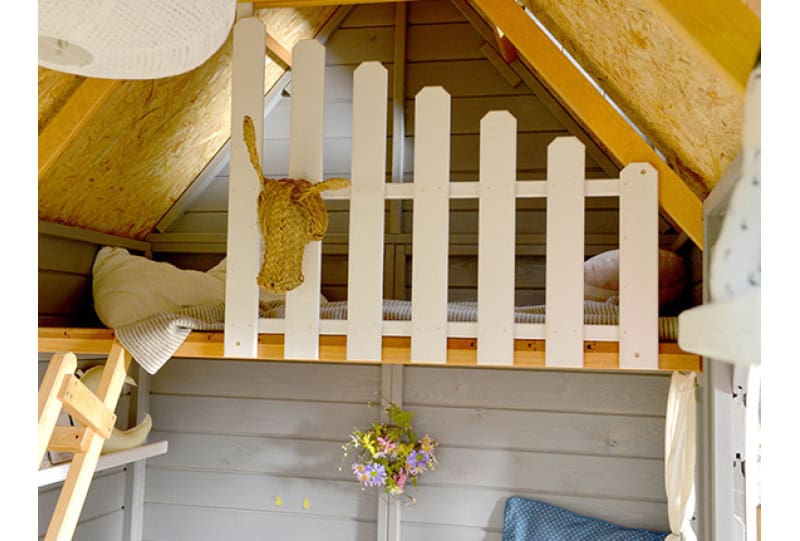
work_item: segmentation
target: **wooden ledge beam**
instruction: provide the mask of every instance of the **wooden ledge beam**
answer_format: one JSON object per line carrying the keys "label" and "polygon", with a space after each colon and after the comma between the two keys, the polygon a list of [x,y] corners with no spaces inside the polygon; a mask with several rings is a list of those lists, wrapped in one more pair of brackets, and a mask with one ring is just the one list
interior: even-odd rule
{"label": "wooden ledge beam", "polygon": [[[100,354],[106,353],[115,339],[113,330],[107,329],[51,328],[39,328],[39,351],[46,352],[65,348],[77,353]],[[224,360],[224,335],[220,332],[192,332],[176,352],[175,357]],[[584,367],[577,370],[619,370],[619,344],[611,342],[584,341]],[[659,348],[659,370],[666,371],[680,370],[693,371],[702,371],[702,356],[683,351],[674,343],[660,343]],[[515,343],[513,365],[506,368],[522,368],[545,369],[545,340],[534,340],[518,339]],[[477,343],[476,339],[448,338],[447,366],[477,366]],[[295,362],[329,362],[351,364],[362,362],[346,360],[346,336],[334,335],[322,335],[319,340],[320,361],[290,361]],[[384,337],[382,347],[382,363],[369,362],[368,364],[410,364],[410,337]],[[256,358],[242,360],[263,361],[289,361],[284,358],[283,335],[273,334],[259,334]]]}
{"label": "wooden ledge beam", "polygon": [[504,33],[548,89],[554,93],[586,130],[593,134],[594,139],[605,148],[620,167],[633,162],[649,162],[659,171],[659,201],[662,208],[677,225],[699,248],[703,249],[702,203],[686,184],[638,134],[553,43],[519,5],[512,0],[472,0],[475,6]]}
{"label": "wooden ledge beam", "polygon": [[99,79],[89,78],[84,80],[60,110],[44,128],[38,139],[38,178],[41,179],[45,175],[74,140],[81,130],[121,84],[121,80]]}

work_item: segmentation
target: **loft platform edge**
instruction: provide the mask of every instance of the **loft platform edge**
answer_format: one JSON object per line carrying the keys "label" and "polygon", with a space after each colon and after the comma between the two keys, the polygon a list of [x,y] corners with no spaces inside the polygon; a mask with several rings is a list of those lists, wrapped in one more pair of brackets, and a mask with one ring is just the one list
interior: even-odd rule
{"label": "loft platform edge", "polygon": [[[279,334],[258,334],[256,357],[251,359],[225,358],[224,353],[224,332],[191,332],[187,339],[175,353],[174,357],[223,360],[288,361],[284,356],[284,336]],[[107,354],[116,336],[112,329],[39,327],[38,352],[70,351],[78,354]],[[319,361],[296,359],[290,361],[360,364],[412,364],[425,367],[428,363],[411,362],[410,337],[382,337],[382,361],[355,361],[346,359],[346,335],[321,335],[319,339]],[[634,371],[619,368],[619,344],[615,342],[584,341],[583,349],[584,365],[575,370],[611,370]],[[676,342],[659,342],[659,371],[702,371],[702,356],[681,350]],[[545,340],[516,339],[514,347],[514,363],[503,368],[545,369]],[[473,338],[448,338],[446,366],[477,367],[477,340]],[[494,365],[490,368],[502,368]]]}

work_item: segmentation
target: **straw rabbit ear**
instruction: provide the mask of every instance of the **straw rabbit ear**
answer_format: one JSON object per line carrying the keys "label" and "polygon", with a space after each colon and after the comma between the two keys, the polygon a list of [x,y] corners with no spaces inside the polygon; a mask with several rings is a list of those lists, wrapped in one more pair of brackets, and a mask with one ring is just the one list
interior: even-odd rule
{"label": "straw rabbit ear", "polygon": [[265,180],[261,169],[260,160],[257,149],[255,131],[253,122],[251,116],[245,116],[243,122],[243,138],[249,153],[251,163],[257,174],[262,185],[264,184]]}

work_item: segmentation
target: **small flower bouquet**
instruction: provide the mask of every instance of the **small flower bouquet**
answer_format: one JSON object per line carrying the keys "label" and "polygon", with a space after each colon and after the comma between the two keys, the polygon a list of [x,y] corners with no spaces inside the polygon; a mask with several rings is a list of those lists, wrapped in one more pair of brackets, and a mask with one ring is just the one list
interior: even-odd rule
{"label": "small flower bouquet", "polygon": [[346,458],[351,448],[357,450],[356,460],[352,467],[352,471],[364,487],[383,487],[386,493],[392,495],[405,495],[413,502],[414,498],[406,493],[406,488],[409,482],[416,488],[418,478],[425,473],[435,469],[437,461],[434,453],[438,443],[427,435],[418,439],[412,430],[411,421],[413,414],[400,408],[391,402],[383,399],[377,402],[371,402],[369,406],[380,406],[387,414],[389,423],[373,423],[371,428],[366,430],[354,429],[348,442],[342,446]]}

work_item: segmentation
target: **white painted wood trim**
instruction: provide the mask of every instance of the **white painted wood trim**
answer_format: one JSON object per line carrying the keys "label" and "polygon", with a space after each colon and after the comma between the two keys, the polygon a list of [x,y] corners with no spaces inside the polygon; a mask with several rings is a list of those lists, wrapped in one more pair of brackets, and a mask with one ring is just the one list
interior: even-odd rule
{"label": "white painted wood trim", "polygon": [[619,288],[620,368],[635,369],[658,369],[658,363],[658,206],[658,172],[648,163],[633,163],[622,169],[620,177],[619,229],[620,241]]}
{"label": "white painted wood trim", "polygon": [[[399,541],[401,537],[401,524],[402,508],[398,500],[389,496],[383,492],[379,492],[378,497],[377,541]],[[403,365],[387,365],[381,366],[381,395],[398,406],[403,407]],[[388,422],[388,416],[382,411],[381,422]]]}
{"label": "white painted wood trim", "polygon": [[[325,49],[317,40],[301,40],[293,49],[293,73],[291,107],[289,177],[294,178],[303,178],[313,182],[321,182],[323,173],[323,126]],[[319,356],[318,338],[319,334],[319,314],[321,277],[321,241],[312,241],[307,244],[304,252],[303,265],[304,283],[286,294],[286,316],[285,357],[289,359],[317,360]]]}
{"label": "white painted wood trim", "polygon": [[[123,525],[123,538],[129,541],[141,541],[143,536],[144,505],[146,474],[146,460],[142,459],[128,465],[126,476],[125,511]],[[149,410],[150,375],[143,367],[138,366],[135,393],[135,416],[134,420],[137,424],[143,421]]]}
{"label": "white painted wood trim", "polygon": [[258,176],[250,162],[248,150],[243,138],[243,120],[246,115],[252,117],[257,141],[263,140],[263,129],[265,30],[264,24],[256,17],[248,17],[236,22],[234,29],[234,46],[232,70],[231,127],[231,154],[229,188],[229,208],[236,212],[228,212],[227,265],[224,352],[226,357],[252,358],[256,356],[257,348],[258,288],[256,279],[260,262],[261,242],[257,214],[257,199],[261,188]]}
{"label": "white painted wood trim", "polygon": [[[94,471],[97,472],[113,468],[162,454],[166,453],[168,449],[168,441],[160,441],[135,448],[105,455],[102,454]],[[71,462],[67,462],[37,471],[37,486],[41,487],[60,482],[66,478]]]}
{"label": "white painted wood trim", "polygon": [[348,269],[348,309],[347,360],[381,360],[382,352],[383,263],[384,239],[384,196],[386,153],[386,116],[388,85],[388,71],[380,62],[368,62],[360,65],[354,72],[352,158]]}
{"label": "white painted wood trim", "polygon": [[447,320],[449,209],[450,125],[451,116],[450,95],[441,87],[425,87],[417,94],[415,103],[414,174],[413,253],[412,264],[412,326],[411,361],[445,363],[447,346]]}
{"label": "white painted wood trim", "polygon": [[683,311],[678,318],[679,333],[678,342],[681,349],[715,359],[738,364],[750,365],[759,363],[761,354],[761,297],[759,288],[728,300],[705,304]]}
{"label": "white painted wood trim", "polygon": [[494,111],[486,114],[480,123],[480,156],[479,165],[480,191],[479,214],[477,346],[477,364],[482,365],[513,365],[514,348],[515,238],[516,199],[515,194],[517,121],[508,111]]}
{"label": "white painted wood trim", "polygon": [[583,303],[584,223],[585,153],[584,146],[576,137],[558,137],[548,147],[547,180],[546,263],[545,320],[546,329],[545,364],[549,367],[583,367]]}

